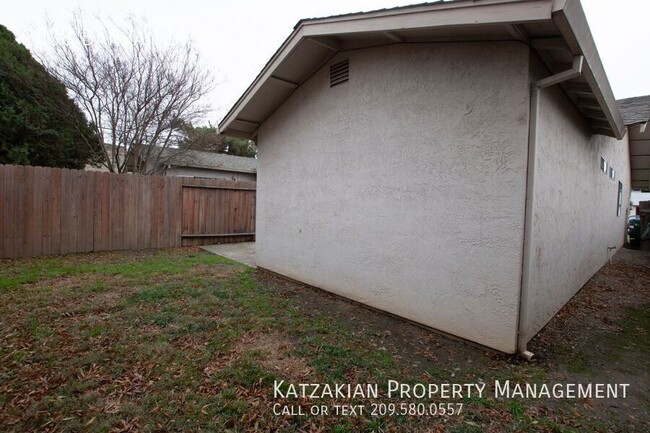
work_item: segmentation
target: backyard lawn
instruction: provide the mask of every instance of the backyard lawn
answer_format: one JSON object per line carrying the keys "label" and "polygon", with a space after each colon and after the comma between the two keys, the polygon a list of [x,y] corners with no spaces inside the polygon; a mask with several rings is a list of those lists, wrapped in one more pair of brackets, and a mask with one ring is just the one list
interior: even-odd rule
{"label": "backyard lawn", "polygon": [[[0,261],[0,431],[201,431],[468,432],[650,432],[649,411],[650,252],[622,250],[612,265],[605,266],[529,345],[537,358],[532,362],[472,347],[293,282],[289,282],[194,248],[168,250],[82,254],[57,257]],[[399,403],[424,404],[428,411],[438,399],[389,400],[385,396],[388,379],[408,384],[431,383],[486,384],[485,396],[448,400],[463,405],[460,415],[402,415]],[[614,400],[583,399],[495,399],[492,390],[494,380],[539,383],[591,382],[630,383],[627,398]],[[280,390],[286,395],[290,383],[379,384],[380,398],[309,399],[274,395],[275,381],[285,381]],[[364,405],[363,414],[310,415],[312,405],[326,405],[332,410],[336,404]],[[302,408],[304,415],[274,414],[282,408]],[[391,403],[399,404],[390,415]],[[373,403],[378,414],[370,414]]]}

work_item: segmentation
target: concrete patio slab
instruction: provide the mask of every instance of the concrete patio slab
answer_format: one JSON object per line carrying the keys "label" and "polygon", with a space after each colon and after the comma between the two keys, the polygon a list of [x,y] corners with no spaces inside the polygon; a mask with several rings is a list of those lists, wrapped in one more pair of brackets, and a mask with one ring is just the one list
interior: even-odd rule
{"label": "concrete patio slab", "polygon": [[211,253],[216,254],[241,263],[254,268],[256,267],[255,256],[255,242],[243,242],[241,243],[207,245],[201,246],[201,248]]}

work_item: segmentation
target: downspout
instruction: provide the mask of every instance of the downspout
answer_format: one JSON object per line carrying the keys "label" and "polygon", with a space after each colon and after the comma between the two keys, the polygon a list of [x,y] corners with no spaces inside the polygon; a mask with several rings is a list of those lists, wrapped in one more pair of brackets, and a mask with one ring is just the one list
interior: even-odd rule
{"label": "downspout", "polygon": [[541,89],[552,86],[577,77],[581,75],[584,59],[583,55],[578,55],[573,58],[572,68],[532,83],[530,99],[530,119],[528,153],[528,162],[526,195],[524,239],[522,272],[517,339],[517,348],[518,354],[527,360],[531,360],[534,354],[527,350],[527,328],[529,317],[529,307],[533,256],[531,235],[534,210],[534,202],[536,155],[538,128],[539,102]]}

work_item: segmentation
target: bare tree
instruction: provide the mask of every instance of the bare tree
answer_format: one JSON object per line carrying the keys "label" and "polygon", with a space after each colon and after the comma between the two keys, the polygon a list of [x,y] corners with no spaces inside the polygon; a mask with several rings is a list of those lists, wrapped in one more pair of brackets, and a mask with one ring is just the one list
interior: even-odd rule
{"label": "bare tree", "polygon": [[78,14],[72,22],[72,35],[67,39],[53,38],[54,51],[52,56],[45,59],[49,71],[65,84],[73,98],[89,118],[100,140],[103,164],[112,172],[132,171],[143,174],[156,174],[174,159],[182,157],[182,150],[176,148],[184,126],[201,118],[209,108],[200,102],[212,86],[212,77],[208,71],[201,68],[198,53],[190,42],[160,47],[146,31],[147,25],[132,18],[127,20],[127,26],[106,25],[100,21],[103,31],[93,37],[88,33],[81,18]]}

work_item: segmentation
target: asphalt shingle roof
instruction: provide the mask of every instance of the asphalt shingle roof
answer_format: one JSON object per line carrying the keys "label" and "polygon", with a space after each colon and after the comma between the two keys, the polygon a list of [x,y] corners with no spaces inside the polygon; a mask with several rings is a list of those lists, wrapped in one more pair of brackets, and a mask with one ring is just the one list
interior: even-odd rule
{"label": "asphalt shingle roof", "polygon": [[[256,158],[251,158],[208,152],[191,150],[187,150],[173,156],[168,164],[179,167],[186,167],[216,169],[237,172],[256,173],[258,162]],[[168,155],[171,152],[177,153],[176,149],[168,149]]]}
{"label": "asphalt shingle roof", "polygon": [[650,118],[650,95],[635,97],[617,100],[618,105],[625,125],[629,125],[647,122]]}

